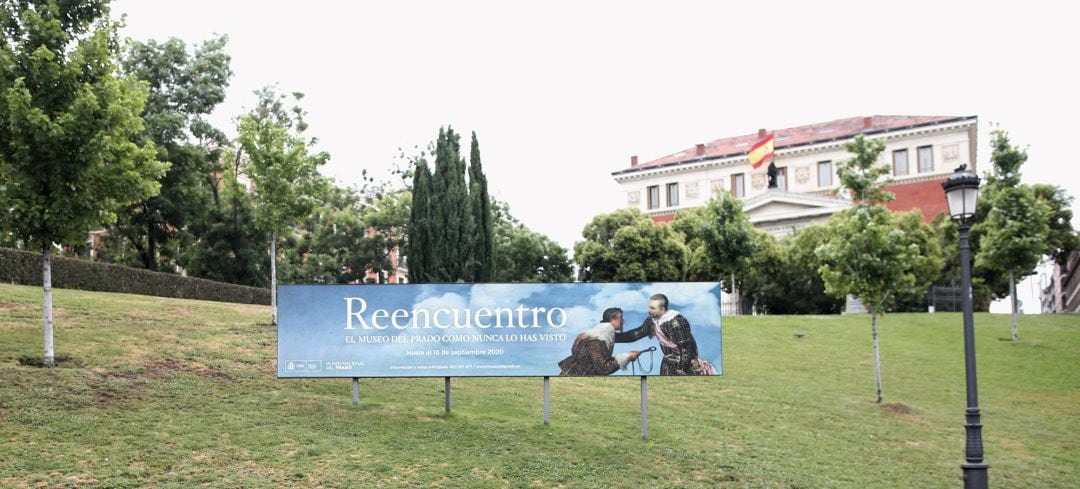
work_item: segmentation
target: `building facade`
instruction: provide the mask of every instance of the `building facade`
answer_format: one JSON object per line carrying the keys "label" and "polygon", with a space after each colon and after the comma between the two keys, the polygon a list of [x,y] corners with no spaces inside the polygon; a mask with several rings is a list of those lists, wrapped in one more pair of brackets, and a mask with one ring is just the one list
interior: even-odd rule
{"label": "building facade", "polygon": [[1040,276],[1040,300],[1042,313],[1080,313],[1080,273],[1076,272],[1080,264],[1080,251],[1073,251],[1067,257],[1064,264],[1059,265],[1051,259],[1044,262]]}
{"label": "building facade", "polygon": [[[852,205],[845,195],[839,195],[838,163],[853,156],[842,147],[859,135],[885,141],[881,162],[890,165],[892,182],[888,188],[897,198],[887,206],[894,211],[921,210],[927,222],[947,208],[941,182],[963,163],[975,172],[977,132],[977,116],[869,116],[843,119],[803,126],[722,138],[644,163],[631,156],[630,167],[611,173],[625,193],[627,207],[639,209],[658,222],[671,221],[679,211],[703,205],[720,191],[725,190],[744,201],[744,209],[754,226],[780,237],[809,225],[826,220],[834,213]],[[753,170],[747,156],[750,147],[770,133],[774,135],[778,189],[767,189],[767,164]]]}

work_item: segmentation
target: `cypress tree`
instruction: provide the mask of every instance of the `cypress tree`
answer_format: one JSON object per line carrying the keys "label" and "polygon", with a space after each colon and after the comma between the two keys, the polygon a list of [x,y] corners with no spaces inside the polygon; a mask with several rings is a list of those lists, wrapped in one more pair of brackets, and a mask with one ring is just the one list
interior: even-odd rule
{"label": "cypress tree", "polygon": [[473,269],[473,281],[478,282],[488,282],[493,280],[495,274],[494,235],[493,218],[486,177],[482,170],[478,141],[475,132],[472,132],[469,177],[471,211],[474,228],[470,234],[473,239],[473,244],[470,248],[474,256],[472,261]]}
{"label": "cypress tree", "polygon": [[464,161],[460,156],[460,137],[449,126],[445,131],[441,129],[436,145],[436,155],[433,194],[430,203],[433,215],[438,217],[432,221],[433,251],[433,259],[430,265],[432,278],[438,282],[472,281],[472,278],[468,272],[471,242],[465,240],[469,237],[470,220]]}
{"label": "cypress tree", "polygon": [[413,283],[428,283],[431,279],[433,254],[432,217],[432,175],[424,158],[419,158],[414,175],[412,201],[408,230],[408,270],[409,280]]}

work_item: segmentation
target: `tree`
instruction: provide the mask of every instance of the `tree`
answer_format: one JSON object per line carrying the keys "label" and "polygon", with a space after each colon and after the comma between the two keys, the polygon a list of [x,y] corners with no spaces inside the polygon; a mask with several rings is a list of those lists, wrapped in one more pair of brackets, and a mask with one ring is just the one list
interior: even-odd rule
{"label": "tree", "polygon": [[471,276],[474,282],[491,282],[495,275],[495,232],[490,198],[487,186],[487,180],[482,170],[478,141],[475,132],[473,132],[471,142],[469,177],[469,192],[470,208],[473,226],[472,234],[475,244],[471,247],[473,255]]}
{"label": "tree", "polygon": [[843,301],[825,293],[825,287],[819,271],[822,264],[821,258],[816,252],[817,248],[827,242],[830,236],[828,227],[824,225],[813,225],[802,229],[781,242],[781,246],[785,251],[786,260],[781,273],[776,279],[780,284],[782,292],[771,297],[767,305],[769,313],[790,314],[837,314],[842,311]]}
{"label": "tree", "polygon": [[924,222],[923,214],[918,209],[906,212],[893,214],[894,223],[904,232],[905,244],[917,246],[920,259],[916,261],[912,271],[915,282],[910,288],[897,290],[891,310],[895,311],[918,312],[926,310],[926,295],[929,288],[939,277],[946,261],[939,241],[933,228]]}
{"label": "tree", "polygon": [[329,189],[323,202],[311,213],[300,221],[295,231],[286,238],[285,257],[279,267],[279,275],[283,281],[298,283],[336,284],[357,282],[364,279],[369,263],[364,251],[368,238],[368,229],[363,216],[362,196],[355,188],[334,186]]}
{"label": "tree", "polygon": [[823,262],[819,270],[827,293],[836,297],[857,296],[871,314],[874,366],[877,391],[876,402],[880,403],[883,397],[878,334],[878,316],[886,310],[899,291],[907,290],[916,284],[915,271],[923,265],[918,246],[912,242],[893,216],[881,203],[890,200],[892,196],[883,190],[884,182],[878,178],[889,170],[876,162],[885,146],[880,140],[867,140],[861,135],[844,147],[855,156],[839,164],[838,171],[843,188],[848,189],[858,204],[833,216],[829,222],[829,239],[815,250]]}
{"label": "tree", "polygon": [[0,173],[5,180],[0,208],[9,209],[6,227],[18,238],[41,247],[43,254],[44,310],[44,365],[55,365],[51,281],[51,252],[54,244],[74,245],[85,241],[88,231],[113,221],[119,207],[159,192],[157,179],[167,168],[167,164],[156,160],[153,143],[134,143],[144,130],[140,116],[147,96],[137,80],[120,75],[116,60],[118,53],[117,23],[110,21],[107,1],[62,2],[55,0],[30,0],[0,4],[0,128]]}
{"label": "tree", "polygon": [[[728,192],[721,191],[717,198],[711,199],[706,207],[705,219],[701,222],[700,234],[707,255],[721,273],[728,292],[736,290],[739,276],[746,270],[750,259],[754,254],[759,243],[755,238],[753,228],[742,209],[742,203]],[[729,281],[726,277],[733,277]]]}
{"label": "tree", "polygon": [[1013,342],[1018,340],[1017,307],[1015,289],[1017,278],[1032,274],[1042,254],[1048,250],[1047,241],[1049,234],[1050,209],[1046,202],[1036,198],[1035,191],[1030,187],[1020,183],[1022,165],[1027,159],[1027,152],[1011,144],[1007,133],[996,129],[992,134],[992,148],[991,161],[994,169],[987,177],[987,191],[982,205],[990,206],[985,220],[975,226],[981,229],[981,238],[975,261],[977,267],[997,271],[1008,276],[1009,292],[1012,314],[1011,321]]}
{"label": "tree", "polygon": [[679,281],[684,277],[689,252],[681,236],[669,226],[657,224],[636,209],[621,209],[612,213],[597,215],[583,230],[584,241],[575,243],[575,261],[579,266],[579,279],[586,281]]}
{"label": "tree", "polygon": [[247,172],[254,184],[255,224],[270,235],[271,291],[271,324],[277,324],[276,286],[277,237],[314,209],[328,184],[318,173],[318,168],[330,158],[327,152],[310,154],[308,148],[316,143],[316,139],[304,140],[303,133],[308,128],[303,119],[304,112],[298,104],[303,95],[297,92],[292,94],[296,104],[288,113],[284,108],[285,96],[267,88],[256,92],[259,97],[258,105],[253,113],[243,116],[239,123],[239,144],[248,157]]}
{"label": "tree", "polygon": [[578,280],[589,282],[613,280],[616,275],[617,268],[623,264],[617,262],[613,252],[615,234],[622,228],[653,223],[646,215],[635,209],[620,209],[611,213],[596,215],[583,229],[582,234],[584,241],[574,243],[574,261],[579,265]]}
{"label": "tree", "polygon": [[1080,240],[1071,223],[1073,198],[1062,188],[1054,185],[1044,184],[1034,184],[1032,186],[1036,199],[1044,203],[1049,211],[1047,239],[1045,241],[1046,246],[1042,253],[1049,256],[1059,264],[1065,264],[1070,253],[1080,248]]}
{"label": "tree", "polygon": [[[221,36],[198,45],[190,54],[184,41],[173,38],[163,43],[134,41],[129,44],[123,59],[124,72],[148,83],[149,91],[146,105],[142,115],[146,129],[144,137],[155,143],[159,160],[170,162],[170,168],[162,178],[160,194],[137,202],[126,208],[109,232],[125,238],[116,242],[119,246],[132,247],[139,266],[152,270],[169,269],[181,264],[181,250],[195,240],[187,226],[207,219],[211,210],[213,164],[221,157],[221,149],[228,144],[224,133],[202,119],[224,100],[228,80],[232,73],[229,66],[230,57],[223,51],[228,37]],[[168,266],[159,266],[159,255],[169,261]]]}
{"label": "tree", "polygon": [[878,334],[878,316],[884,312],[899,291],[909,289],[916,284],[915,270],[919,265],[918,246],[907,243],[904,231],[898,227],[888,210],[883,207],[862,204],[836,214],[830,221],[831,238],[816,250],[824,262],[819,270],[828,293],[836,297],[858,296],[872,317],[872,331],[875,377],[877,388],[876,402],[880,403],[882,399],[881,373]]}
{"label": "tree", "polygon": [[435,172],[433,176],[433,191],[429,209],[438,218],[432,221],[434,258],[432,271],[437,282],[472,281],[469,273],[472,256],[471,250],[473,243],[471,230],[472,226],[464,160],[460,156],[460,136],[449,127],[444,130],[440,128],[435,151]]}
{"label": "tree", "polygon": [[777,280],[786,275],[787,265],[787,256],[785,251],[770,234],[750,228],[750,246],[753,250],[753,254],[739,259],[742,265],[741,270],[737,275],[737,286],[742,304],[748,304],[760,311],[768,313],[780,313],[769,306],[777,303],[780,298],[787,293],[782,280]]}
{"label": "tree", "polygon": [[493,203],[494,213],[496,273],[492,280],[498,282],[522,282],[533,283],[568,282],[573,280],[573,271],[567,254],[567,250],[545,235],[531,230],[512,216],[506,203]]}
{"label": "tree", "polygon": [[269,283],[269,257],[262,248],[268,236],[255,225],[252,197],[238,180],[241,170],[241,151],[227,149],[214,170],[213,196],[214,203],[206,219],[192,221],[190,231],[195,240],[182,254],[181,260],[190,276],[256,287],[266,287]]}
{"label": "tree", "polygon": [[[473,133],[467,180],[465,160],[460,156],[460,136],[450,128],[440,128],[434,147],[435,163],[434,174],[429,170],[423,153],[409,162],[416,165],[413,171],[413,199],[407,235],[410,241],[408,258],[410,279],[416,283],[431,282],[468,282],[489,281],[494,274],[494,232],[492,212],[486,177],[482,170],[477,139]],[[410,173],[406,170],[398,172],[404,176]]]}
{"label": "tree", "polygon": [[376,273],[378,283],[386,283],[385,270],[392,270],[394,266],[392,254],[407,248],[407,226],[411,211],[411,196],[406,190],[381,191],[369,199],[362,218],[365,229],[365,238],[360,247],[366,262],[365,271],[369,268]]}
{"label": "tree", "polygon": [[433,191],[432,176],[425,159],[422,155],[415,160],[415,166],[408,231],[409,238],[407,248],[409,280],[414,283],[427,283],[433,280],[434,242],[435,238],[434,233],[433,213],[431,201]]}
{"label": "tree", "polygon": [[862,135],[858,135],[853,141],[845,143],[844,147],[849,152],[853,154],[852,158],[838,165],[837,171],[841,186],[836,193],[848,191],[852,199],[857,203],[869,205],[880,205],[895,199],[894,195],[884,190],[885,186],[892,181],[886,177],[890,174],[889,166],[880,164],[879,158],[885,147],[884,141],[880,139],[867,139]]}

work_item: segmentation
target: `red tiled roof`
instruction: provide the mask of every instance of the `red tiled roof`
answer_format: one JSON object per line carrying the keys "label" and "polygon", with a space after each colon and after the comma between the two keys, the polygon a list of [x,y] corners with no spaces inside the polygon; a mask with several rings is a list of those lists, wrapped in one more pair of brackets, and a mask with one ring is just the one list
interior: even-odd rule
{"label": "red tiled roof", "polygon": [[[771,131],[776,136],[775,149],[779,150],[788,147],[850,137],[863,132],[876,132],[960,119],[964,118],[957,116],[898,116],[876,115],[871,117],[854,117],[827,122]],[[734,156],[746,153],[759,138],[757,133],[719,139],[705,144],[704,155],[698,155],[695,147],[645,163],[626,171],[632,171],[652,167],[700,159]],[[870,128],[864,127],[866,118],[870,120]]]}

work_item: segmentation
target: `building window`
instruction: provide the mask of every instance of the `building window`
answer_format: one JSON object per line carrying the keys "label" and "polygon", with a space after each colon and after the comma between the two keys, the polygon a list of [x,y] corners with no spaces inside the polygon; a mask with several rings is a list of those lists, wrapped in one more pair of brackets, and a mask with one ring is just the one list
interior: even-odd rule
{"label": "building window", "polygon": [[821,188],[832,187],[832,165],[831,161],[823,161],[817,163],[818,179],[818,186]]}
{"label": "building window", "polygon": [[787,176],[786,167],[777,167],[777,186],[779,190],[783,191],[787,191]]}
{"label": "building window", "polygon": [[908,166],[908,153],[907,149],[902,149],[893,151],[893,157],[894,175],[899,176],[908,175],[909,171]]}
{"label": "building window", "polygon": [[656,209],[660,207],[660,197],[659,186],[649,186],[647,190],[648,192],[648,209]]}
{"label": "building window", "polygon": [[667,203],[668,207],[673,207],[679,205],[679,190],[678,183],[670,183],[666,185]]}
{"label": "building window", "polygon": [[738,198],[745,198],[745,177],[743,173],[739,173],[731,176],[731,191],[732,195]]}
{"label": "building window", "polygon": [[933,157],[932,146],[923,146],[918,148],[918,159],[919,171],[920,173],[931,172],[933,171]]}

